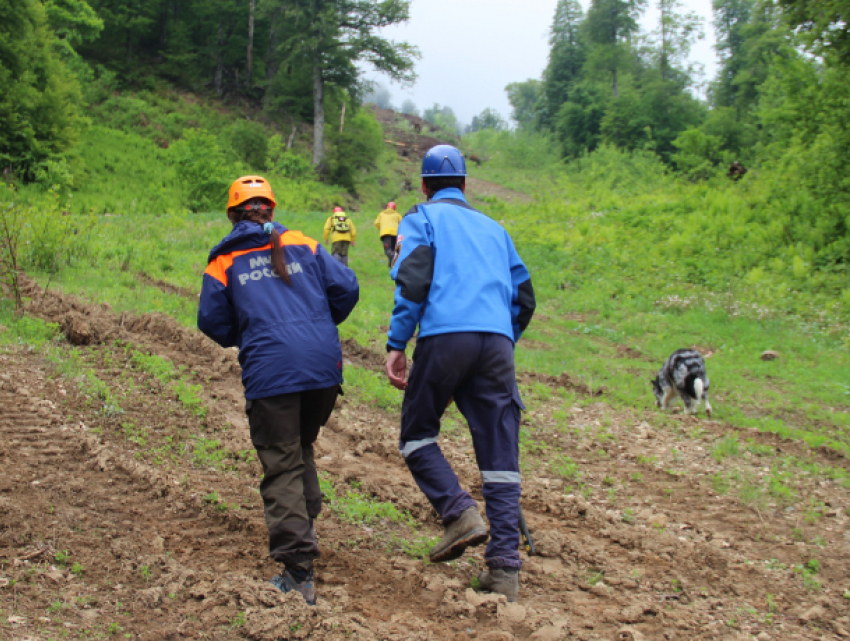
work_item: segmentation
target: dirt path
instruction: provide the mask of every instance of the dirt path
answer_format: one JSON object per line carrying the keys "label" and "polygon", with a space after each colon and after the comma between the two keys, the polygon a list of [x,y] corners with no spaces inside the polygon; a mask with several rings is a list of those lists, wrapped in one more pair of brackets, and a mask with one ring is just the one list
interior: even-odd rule
{"label": "dirt path", "polygon": [[[470,580],[482,562],[480,551],[450,565],[432,566],[405,553],[413,539],[440,534],[435,515],[413,483],[397,450],[397,416],[345,399],[320,438],[316,454],[338,497],[351,493],[389,503],[412,514],[419,526],[386,516],[365,524],[326,509],[317,524],[323,553],[318,572],[319,607],[313,608],[276,592],[265,582],[276,570],[269,560],[257,484],[260,473],[248,440],[236,355],[162,315],[121,315],[50,292],[34,313],[59,324],[75,347],[53,346],[47,356],[21,349],[0,356],[0,639],[92,638],[98,635],[148,639],[553,639],[820,639],[846,635],[848,618],[847,491],[815,477],[799,488],[825,506],[817,521],[809,523],[800,507],[749,506],[736,497],[718,493],[708,478],[719,471],[709,447],[725,434],[724,425],[675,417],[656,425],[650,415],[614,411],[600,400],[584,408],[565,407],[557,395],[558,380],[524,379],[536,391],[524,421],[524,509],[541,556],[526,559],[520,605],[510,605],[469,590]],[[447,425],[443,446],[465,485],[480,499],[480,481],[465,430]],[[383,356],[349,342],[344,346],[348,363],[377,370]],[[149,355],[169,358],[178,372],[170,383],[138,365]],[[801,446],[753,433],[753,443],[804,456]],[[743,456],[735,469],[740,474],[757,474],[763,462]],[[200,404],[177,400],[176,381],[193,390]],[[793,572],[794,565],[818,561],[817,573]],[[836,462],[816,452],[808,453],[823,464]],[[570,463],[582,470],[572,479]]]}
{"label": "dirt path", "polygon": [[472,176],[467,176],[467,181],[468,193],[473,203],[478,199],[485,197],[494,197],[509,202],[517,202],[530,203],[533,199],[526,194],[509,189],[497,184]]}

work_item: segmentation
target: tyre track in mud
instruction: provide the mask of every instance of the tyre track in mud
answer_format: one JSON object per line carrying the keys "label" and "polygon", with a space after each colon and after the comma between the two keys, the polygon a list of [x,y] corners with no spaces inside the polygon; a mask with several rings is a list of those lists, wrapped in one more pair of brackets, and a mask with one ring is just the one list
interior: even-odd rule
{"label": "tyre track in mud", "polygon": [[[544,557],[530,559],[526,566],[522,609],[485,601],[480,603],[465,591],[473,561],[446,567],[424,567],[418,562],[349,549],[339,543],[359,530],[329,518],[320,534],[332,547],[322,560],[320,591],[342,589],[346,594],[329,594],[329,601],[360,619],[361,633],[384,626],[385,634],[465,638],[471,630],[479,636],[509,634],[521,638],[610,638],[628,624],[652,638],[733,638],[741,631],[724,629],[723,617],[735,616],[742,607],[755,606],[765,599],[765,576],[748,563],[743,551],[684,541],[674,534],[622,524],[616,516],[577,497],[553,491],[534,478],[525,483],[523,505]],[[92,336],[99,341],[120,335],[198,371],[206,380],[211,423],[231,417],[241,410],[241,394],[235,357],[166,317],[121,315],[111,320],[118,328],[99,327],[101,317],[112,313],[59,295],[45,306],[50,319],[60,322],[67,335]],[[358,479],[369,492],[435,524],[432,511],[413,484],[397,452],[395,420],[384,413],[345,403],[318,443],[319,465],[344,479]],[[770,589],[782,588],[783,603],[799,603],[823,607],[835,621],[847,615],[839,597],[812,598],[791,581],[777,581]],[[467,443],[444,445],[463,482],[480,498],[480,483]],[[821,630],[801,625],[788,607],[776,616],[784,626],[779,638],[820,638]],[[374,369],[382,364],[381,356],[347,342],[345,358]],[[265,538],[254,531],[251,547],[263,553]],[[705,527],[698,504],[687,520]],[[199,481],[213,487],[222,481],[214,473]],[[704,502],[707,493],[695,487],[692,500]],[[589,572],[604,571],[603,584],[593,582]],[[391,607],[374,604],[376,600],[395,599]],[[253,530],[263,530],[255,510]],[[250,570],[232,562],[230,571]],[[315,629],[313,638],[322,638],[323,630]]]}
{"label": "tyre track in mud", "polygon": [[[320,607],[308,608],[299,595],[284,596],[265,581],[276,570],[268,558],[260,505],[254,504],[249,515],[217,512],[194,487],[239,496],[238,484],[248,491],[240,498],[251,499],[245,480],[185,467],[169,470],[140,463],[126,445],[95,433],[103,422],[98,416],[87,417],[78,403],[70,402],[74,416],[63,416],[63,408],[44,397],[61,396],[64,388],[53,382],[37,354],[1,356],[5,372],[0,393],[0,462],[5,470],[0,489],[0,601],[4,612],[12,611],[8,630],[0,624],[0,636],[38,632],[87,636],[117,629],[144,640],[192,638],[279,640],[296,629],[299,638],[432,639],[434,627],[414,637],[407,630],[426,626],[416,599],[406,604],[403,595],[412,591],[386,586],[385,577],[410,573],[413,561],[388,562],[376,573],[371,551],[329,550],[320,570]],[[393,612],[405,613],[395,632],[381,628],[390,617],[374,607],[376,596],[392,592]],[[321,524],[323,538],[351,539],[360,529],[328,521]],[[360,605],[348,595],[362,586],[370,589]],[[14,594],[4,590],[13,580]],[[357,612],[372,612],[367,618]]]}

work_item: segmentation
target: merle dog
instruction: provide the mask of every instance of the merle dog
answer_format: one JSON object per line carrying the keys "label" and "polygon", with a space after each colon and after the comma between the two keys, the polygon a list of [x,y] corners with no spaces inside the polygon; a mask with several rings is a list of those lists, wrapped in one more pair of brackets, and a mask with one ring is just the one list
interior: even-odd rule
{"label": "merle dog", "polygon": [[685,414],[695,414],[699,401],[704,400],[706,414],[710,417],[712,410],[708,397],[709,382],[703,358],[697,351],[690,349],[678,349],[667,360],[655,378],[651,379],[657,406],[663,410],[668,409],[669,404],[677,394],[682,397],[685,407]]}

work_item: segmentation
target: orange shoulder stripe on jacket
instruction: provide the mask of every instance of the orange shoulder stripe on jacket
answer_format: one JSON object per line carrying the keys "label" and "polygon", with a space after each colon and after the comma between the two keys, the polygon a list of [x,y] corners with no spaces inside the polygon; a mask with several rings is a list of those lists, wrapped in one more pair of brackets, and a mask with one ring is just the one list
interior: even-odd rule
{"label": "orange shoulder stripe on jacket", "polygon": [[226,270],[232,266],[233,261],[233,257],[232,253],[227,255],[220,255],[210,262],[204,273],[209,275],[217,280],[227,287],[228,281]]}
{"label": "orange shoulder stripe on jacket", "polygon": [[311,251],[315,254],[317,249],[318,243],[316,240],[306,236],[300,231],[287,231],[282,237],[282,245],[306,245],[310,247]]}
{"label": "orange shoulder stripe on jacket", "polygon": [[[226,272],[232,265],[235,258],[254,252],[271,250],[271,243],[263,246],[246,250],[242,250],[219,256],[209,263],[205,273],[219,281],[226,287],[228,283],[228,278]],[[314,239],[304,236],[301,232],[295,231],[288,231],[281,236],[282,246],[293,245],[307,245],[315,255],[318,244]]]}

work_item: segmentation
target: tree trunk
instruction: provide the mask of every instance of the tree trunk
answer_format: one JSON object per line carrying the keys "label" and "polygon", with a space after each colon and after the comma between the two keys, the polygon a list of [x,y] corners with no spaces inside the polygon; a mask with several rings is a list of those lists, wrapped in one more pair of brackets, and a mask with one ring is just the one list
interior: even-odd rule
{"label": "tree trunk", "polygon": [[263,100],[264,109],[268,109],[270,102],[274,95],[273,85],[273,81],[277,74],[279,66],[277,47],[277,30],[278,18],[283,12],[282,8],[270,15],[269,37],[266,55],[266,85]]}
{"label": "tree trunk", "polygon": [[616,99],[618,96],[617,70],[615,65],[612,69],[612,75],[613,81],[612,85],[613,91],[613,97]]}
{"label": "tree trunk", "polygon": [[218,39],[217,60],[214,83],[214,88],[216,95],[220,97],[223,91],[223,57],[222,52],[224,41],[224,31],[222,22],[219,20],[218,27]]}
{"label": "tree trunk", "polygon": [[248,37],[247,54],[246,86],[249,86],[251,81],[252,67],[253,44],[254,30],[254,22],[255,0],[250,0]]}
{"label": "tree trunk", "polygon": [[313,155],[312,162],[314,166],[319,166],[323,165],[325,157],[324,130],[325,119],[324,104],[324,81],[322,75],[322,70],[318,61],[314,61],[313,74],[314,129],[313,142]]}
{"label": "tree trunk", "polygon": [[344,127],[346,108],[346,103],[343,101],[341,112],[340,120],[339,133],[343,133]]}

